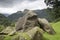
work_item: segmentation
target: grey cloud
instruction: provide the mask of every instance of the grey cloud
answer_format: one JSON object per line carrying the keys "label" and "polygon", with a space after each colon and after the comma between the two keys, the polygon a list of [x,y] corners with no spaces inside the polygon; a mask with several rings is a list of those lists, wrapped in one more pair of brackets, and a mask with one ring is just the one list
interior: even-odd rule
{"label": "grey cloud", "polygon": [[27,0],[32,2],[34,1],[38,1],[36,0]]}
{"label": "grey cloud", "polygon": [[13,1],[15,0],[0,0],[0,6],[3,7],[11,6],[11,3],[13,6]]}
{"label": "grey cloud", "polygon": [[32,2],[37,0],[0,0],[0,7],[11,7],[15,5],[16,3],[20,3],[24,1],[28,1]]}

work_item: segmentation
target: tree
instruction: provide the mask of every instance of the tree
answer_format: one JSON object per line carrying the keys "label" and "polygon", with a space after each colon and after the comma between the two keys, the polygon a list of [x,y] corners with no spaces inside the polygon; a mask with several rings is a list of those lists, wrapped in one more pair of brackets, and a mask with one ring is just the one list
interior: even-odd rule
{"label": "tree", "polygon": [[46,5],[48,6],[48,5],[54,8],[52,8],[52,9],[54,13],[53,13],[55,18],[59,18],[60,16],[60,0],[45,0]]}

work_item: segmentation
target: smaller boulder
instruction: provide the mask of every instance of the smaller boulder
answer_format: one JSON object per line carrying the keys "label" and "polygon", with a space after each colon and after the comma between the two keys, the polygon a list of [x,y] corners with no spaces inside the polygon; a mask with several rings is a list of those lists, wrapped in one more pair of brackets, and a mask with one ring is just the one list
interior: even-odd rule
{"label": "smaller boulder", "polygon": [[38,18],[40,24],[40,28],[44,30],[46,32],[53,35],[53,34],[57,33],[55,31],[48,21],[44,18]]}
{"label": "smaller boulder", "polygon": [[43,40],[43,37],[41,29],[38,27],[36,27],[32,29],[27,32],[28,35],[30,36],[31,40]]}
{"label": "smaller boulder", "polygon": [[0,35],[0,40],[4,40],[5,36],[4,35]]}
{"label": "smaller boulder", "polygon": [[7,35],[13,31],[15,29],[12,27],[8,27],[5,29],[1,31],[3,32],[0,32],[0,34],[6,34]]}

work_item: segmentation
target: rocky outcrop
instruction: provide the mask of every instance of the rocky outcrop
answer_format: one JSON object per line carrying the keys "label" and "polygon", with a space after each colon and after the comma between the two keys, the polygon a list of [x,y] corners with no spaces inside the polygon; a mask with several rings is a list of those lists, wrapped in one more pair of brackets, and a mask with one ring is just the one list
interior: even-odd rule
{"label": "rocky outcrop", "polygon": [[44,36],[43,38],[43,33],[44,31],[49,33],[50,34],[55,34],[55,31],[54,30],[46,19],[42,18],[44,19],[40,18],[39,18],[36,16],[38,15],[33,12],[33,11],[30,11],[26,12],[26,13],[23,17],[19,18],[19,19],[16,24],[15,28],[13,28],[7,27],[4,31],[3,29],[2,33],[7,33],[9,35],[5,36],[4,40],[43,40]]}
{"label": "rocky outcrop", "polygon": [[19,19],[16,24],[16,31],[21,31],[22,29],[23,32],[28,31],[36,26],[40,27],[43,31],[48,32],[50,34],[55,34],[55,32],[51,25],[49,23],[45,18],[38,18],[37,14],[32,11],[27,11],[29,12],[26,12],[24,16],[20,18]]}

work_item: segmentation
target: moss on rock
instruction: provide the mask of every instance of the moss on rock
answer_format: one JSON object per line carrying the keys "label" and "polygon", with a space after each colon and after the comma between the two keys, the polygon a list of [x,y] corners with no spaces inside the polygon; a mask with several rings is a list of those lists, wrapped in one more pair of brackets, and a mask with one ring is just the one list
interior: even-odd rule
{"label": "moss on rock", "polygon": [[43,38],[43,36],[39,27],[36,27],[32,29],[27,32],[16,32],[16,34],[12,36],[6,35],[8,36],[5,36],[4,40],[42,40]]}

